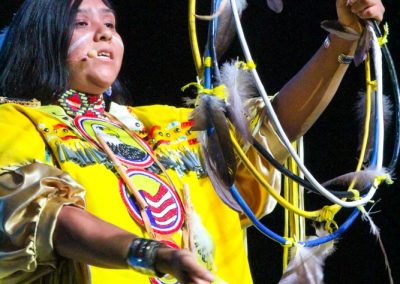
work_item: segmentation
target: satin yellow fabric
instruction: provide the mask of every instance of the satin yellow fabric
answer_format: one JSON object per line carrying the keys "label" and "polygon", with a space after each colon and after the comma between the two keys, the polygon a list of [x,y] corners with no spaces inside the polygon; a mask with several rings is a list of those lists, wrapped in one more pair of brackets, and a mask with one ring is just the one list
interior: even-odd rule
{"label": "satin yellow fabric", "polygon": [[[0,203],[2,223],[0,230],[1,239],[0,246],[0,277],[2,283],[26,283],[39,278],[54,271],[58,264],[57,258],[53,251],[53,243],[52,239],[55,226],[55,220],[62,206],[69,205],[84,207],[84,189],[69,176],[60,170],[41,163],[34,163],[12,171],[6,172],[0,175]],[[60,267],[62,271],[68,270],[65,265]],[[74,275],[69,272],[61,275]]]}
{"label": "satin yellow fabric", "polygon": [[[3,186],[1,203],[4,208],[9,208],[3,216],[1,236],[10,240],[0,245],[2,255],[8,255],[7,261],[0,260],[0,278],[5,283],[27,282],[41,277],[41,283],[76,283],[84,283],[82,279],[90,280],[83,268],[58,259],[53,255],[51,239],[57,214],[64,204],[75,204],[82,207],[84,197],[86,202],[86,210],[106,221],[140,236],[147,236],[143,229],[130,216],[121,198],[119,191],[119,181],[112,171],[99,164],[83,167],[71,161],[65,162],[57,161],[56,142],[49,133],[56,133],[55,125],[62,123],[70,125],[61,109],[57,107],[47,107],[35,110],[15,105],[7,104],[0,107],[0,132],[9,134],[0,141],[0,169],[3,173]],[[246,218],[240,218],[239,214],[223,204],[214,191],[208,178],[198,179],[194,173],[180,178],[173,169],[167,171],[177,189],[178,193],[182,198],[182,181],[189,184],[192,204],[203,224],[211,236],[216,247],[215,260],[217,269],[215,273],[228,283],[252,283],[251,276],[244,245],[245,233],[242,227],[247,224]],[[155,105],[130,109],[144,124],[149,130],[154,124],[164,129],[173,121],[183,122],[188,120],[190,109],[177,108],[169,106]],[[276,204],[242,167],[238,173],[238,187],[253,210],[260,216],[272,210]],[[118,270],[90,267],[91,283],[149,283],[148,277],[131,270]],[[29,168],[38,167],[30,180],[35,185],[43,185],[40,181],[47,181],[50,176],[40,174],[43,170],[47,174],[54,170],[57,183],[53,183],[51,199],[47,193],[47,187],[23,186],[9,186],[10,176]],[[253,149],[249,149],[248,155],[276,188],[280,190],[280,176],[273,168],[257,157]],[[268,125],[256,122],[256,127],[260,128],[259,139],[266,145],[266,137],[276,136]],[[278,139],[273,138],[273,144],[268,144],[273,154],[281,160],[285,158],[285,151]],[[177,231],[171,238],[177,245],[182,246],[182,233]],[[18,231],[8,230],[4,224],[19,224]],[[261,113],[258,103],[254,104],[255,113]],[[31,210],[35,205],[39,199],[40,210]],[[53,167],[59,166],[67,176]],[[193,145],[193,150],[198,151],[199,145]],[[83,196],[83,187],[87,196]],[[27,211],[31,214],[19,214]],[[47,170],[41,169],[47,165]]]}

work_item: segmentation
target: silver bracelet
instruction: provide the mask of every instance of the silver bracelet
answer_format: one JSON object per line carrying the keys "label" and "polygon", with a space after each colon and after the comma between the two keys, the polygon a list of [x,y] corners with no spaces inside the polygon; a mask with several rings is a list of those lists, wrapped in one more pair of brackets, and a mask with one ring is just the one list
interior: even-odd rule
{"label": "silver bracelet", "polygon": [[[346,55],[342,53],[340,53],[337,59],[340,64],[351,64],[354,58],[353,56]],[[330,44],[330,39],[329,34],[324,41],[323,45],[325,49],[329,48]]]}
{"label": "silver bracelet", "polygon": [[158,241],[147,239],[141,238],[137,238],[132,241],[130,246],[127,258],[127,262],[131,268],[141,273],[151,276],[156,276],[160,278],[166,274],[161,273],[155,269],[155,262],[156,254],[158,250],[162,245],[162,243]]}
{"label": "silver bracelet", "polygon": [[346,55],[342,53],[338,56],[338,62],[341,64],[351,64],[352,60],[353,62],[354,57],[352,56]]}

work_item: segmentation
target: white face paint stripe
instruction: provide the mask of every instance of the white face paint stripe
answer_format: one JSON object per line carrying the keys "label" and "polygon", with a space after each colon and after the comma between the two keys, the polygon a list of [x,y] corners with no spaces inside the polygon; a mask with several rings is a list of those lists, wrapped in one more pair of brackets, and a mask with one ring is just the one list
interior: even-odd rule
{"label": "white face paint stripe", "polygon": [[77,48],[92,35],[90,34],[86,34],[86,35],[80,38],[70,45],[68,52],[68,56],[71,53]]}
{"label": "white face paint stripe", "polygon": [[124,47],[124,44],[120,37],[114,36],[113,35],[113,39],[119,44],[123,47]]}

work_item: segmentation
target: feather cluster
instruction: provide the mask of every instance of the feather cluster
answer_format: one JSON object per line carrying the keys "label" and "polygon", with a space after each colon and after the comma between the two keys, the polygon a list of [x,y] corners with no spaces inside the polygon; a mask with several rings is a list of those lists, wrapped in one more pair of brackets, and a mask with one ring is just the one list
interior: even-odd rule
{"label": "feather cluster", "polygon": [[256,96],[257,92],[253,78],[249,72],[238,67],[238,62],[232,61],[224,64],[221,69],[221,82],[224,84],[229,95],[228,97],[226,111],[229,119],[235,127],[237,133],[239,133],[246,141],[250,141],[251,136],[249,131],[248,118],[248,111],[245,106],[244,102],[249,99]]}
{"label": "feather cluster", "polygon": [[191,114],[191,119],[195,122],[191,130],[201,131],[198,137],[202,146],[203,162],[208,175],[213,184],[214,188],[222,200],[231,207],[236,210],[240,211],[240,208],[229,192],[229,188],[234,182],[236,171],[236,158],[234,152],[229,130],[229,125],[225,115],[226,103],[215,96],[207,95],[202,95],[197,106]]}
{"label": "feather cluster", "polygon": [[235,179],[237,164],[229,129],[230,129],[229,120],[233,125],[238,133],[245,141],[250,141],[251,136],[248,123],[248,115],[244,103],[246,99],[253,97],[257,94],[254,82],[249,72],[238,67],[237,62],[233,61],[223,65],[221,72],[221,80],[225,87],[225,91],[227,95],[226,101],[211,95],[202,95],[198,101],[198,105],[191,114],[191,118],[194,122],[192,130],[201,131],[198,137],[202,146],[203,160],[204,165],[216,191],[221,199],[232,208],[240,212],[242,211],[240,207],[231,195],[229,188],[233,185]]}
{"label": "feather cluster", "polygon": [[[291,252],[292,256],[287,268],[282,277],[279,284],[322,284],[324,275],[323,270],[326,258],[334,251],[334,242],[330,241],[319,246],[311,247],[304,247],[300,245],[293,247]],[[321,237],[328,234],[326,231],[321,231],[317,230],[318,237]],[[318,238],[317,236],[309,237],[309,240]]]}

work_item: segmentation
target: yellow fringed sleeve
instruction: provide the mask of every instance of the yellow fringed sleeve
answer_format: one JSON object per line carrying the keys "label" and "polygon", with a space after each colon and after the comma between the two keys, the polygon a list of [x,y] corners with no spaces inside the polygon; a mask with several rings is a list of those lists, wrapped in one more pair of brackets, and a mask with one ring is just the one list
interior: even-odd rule
{"label": "yellow fringed sleeve", "polygon": [[2,209],[0,233],[1,237],[0,248],[0,277],[2,283],[24,283],[43,276],[56,268],[56,257],[53,250],[53,237],[57,216],[62,206],[71,204],[82,207],[84,206],[84,189],[74,181],[70,176],[55,168],[44,164],[34,163],[12,171],[3,173],[0,177],[0,205]]}

